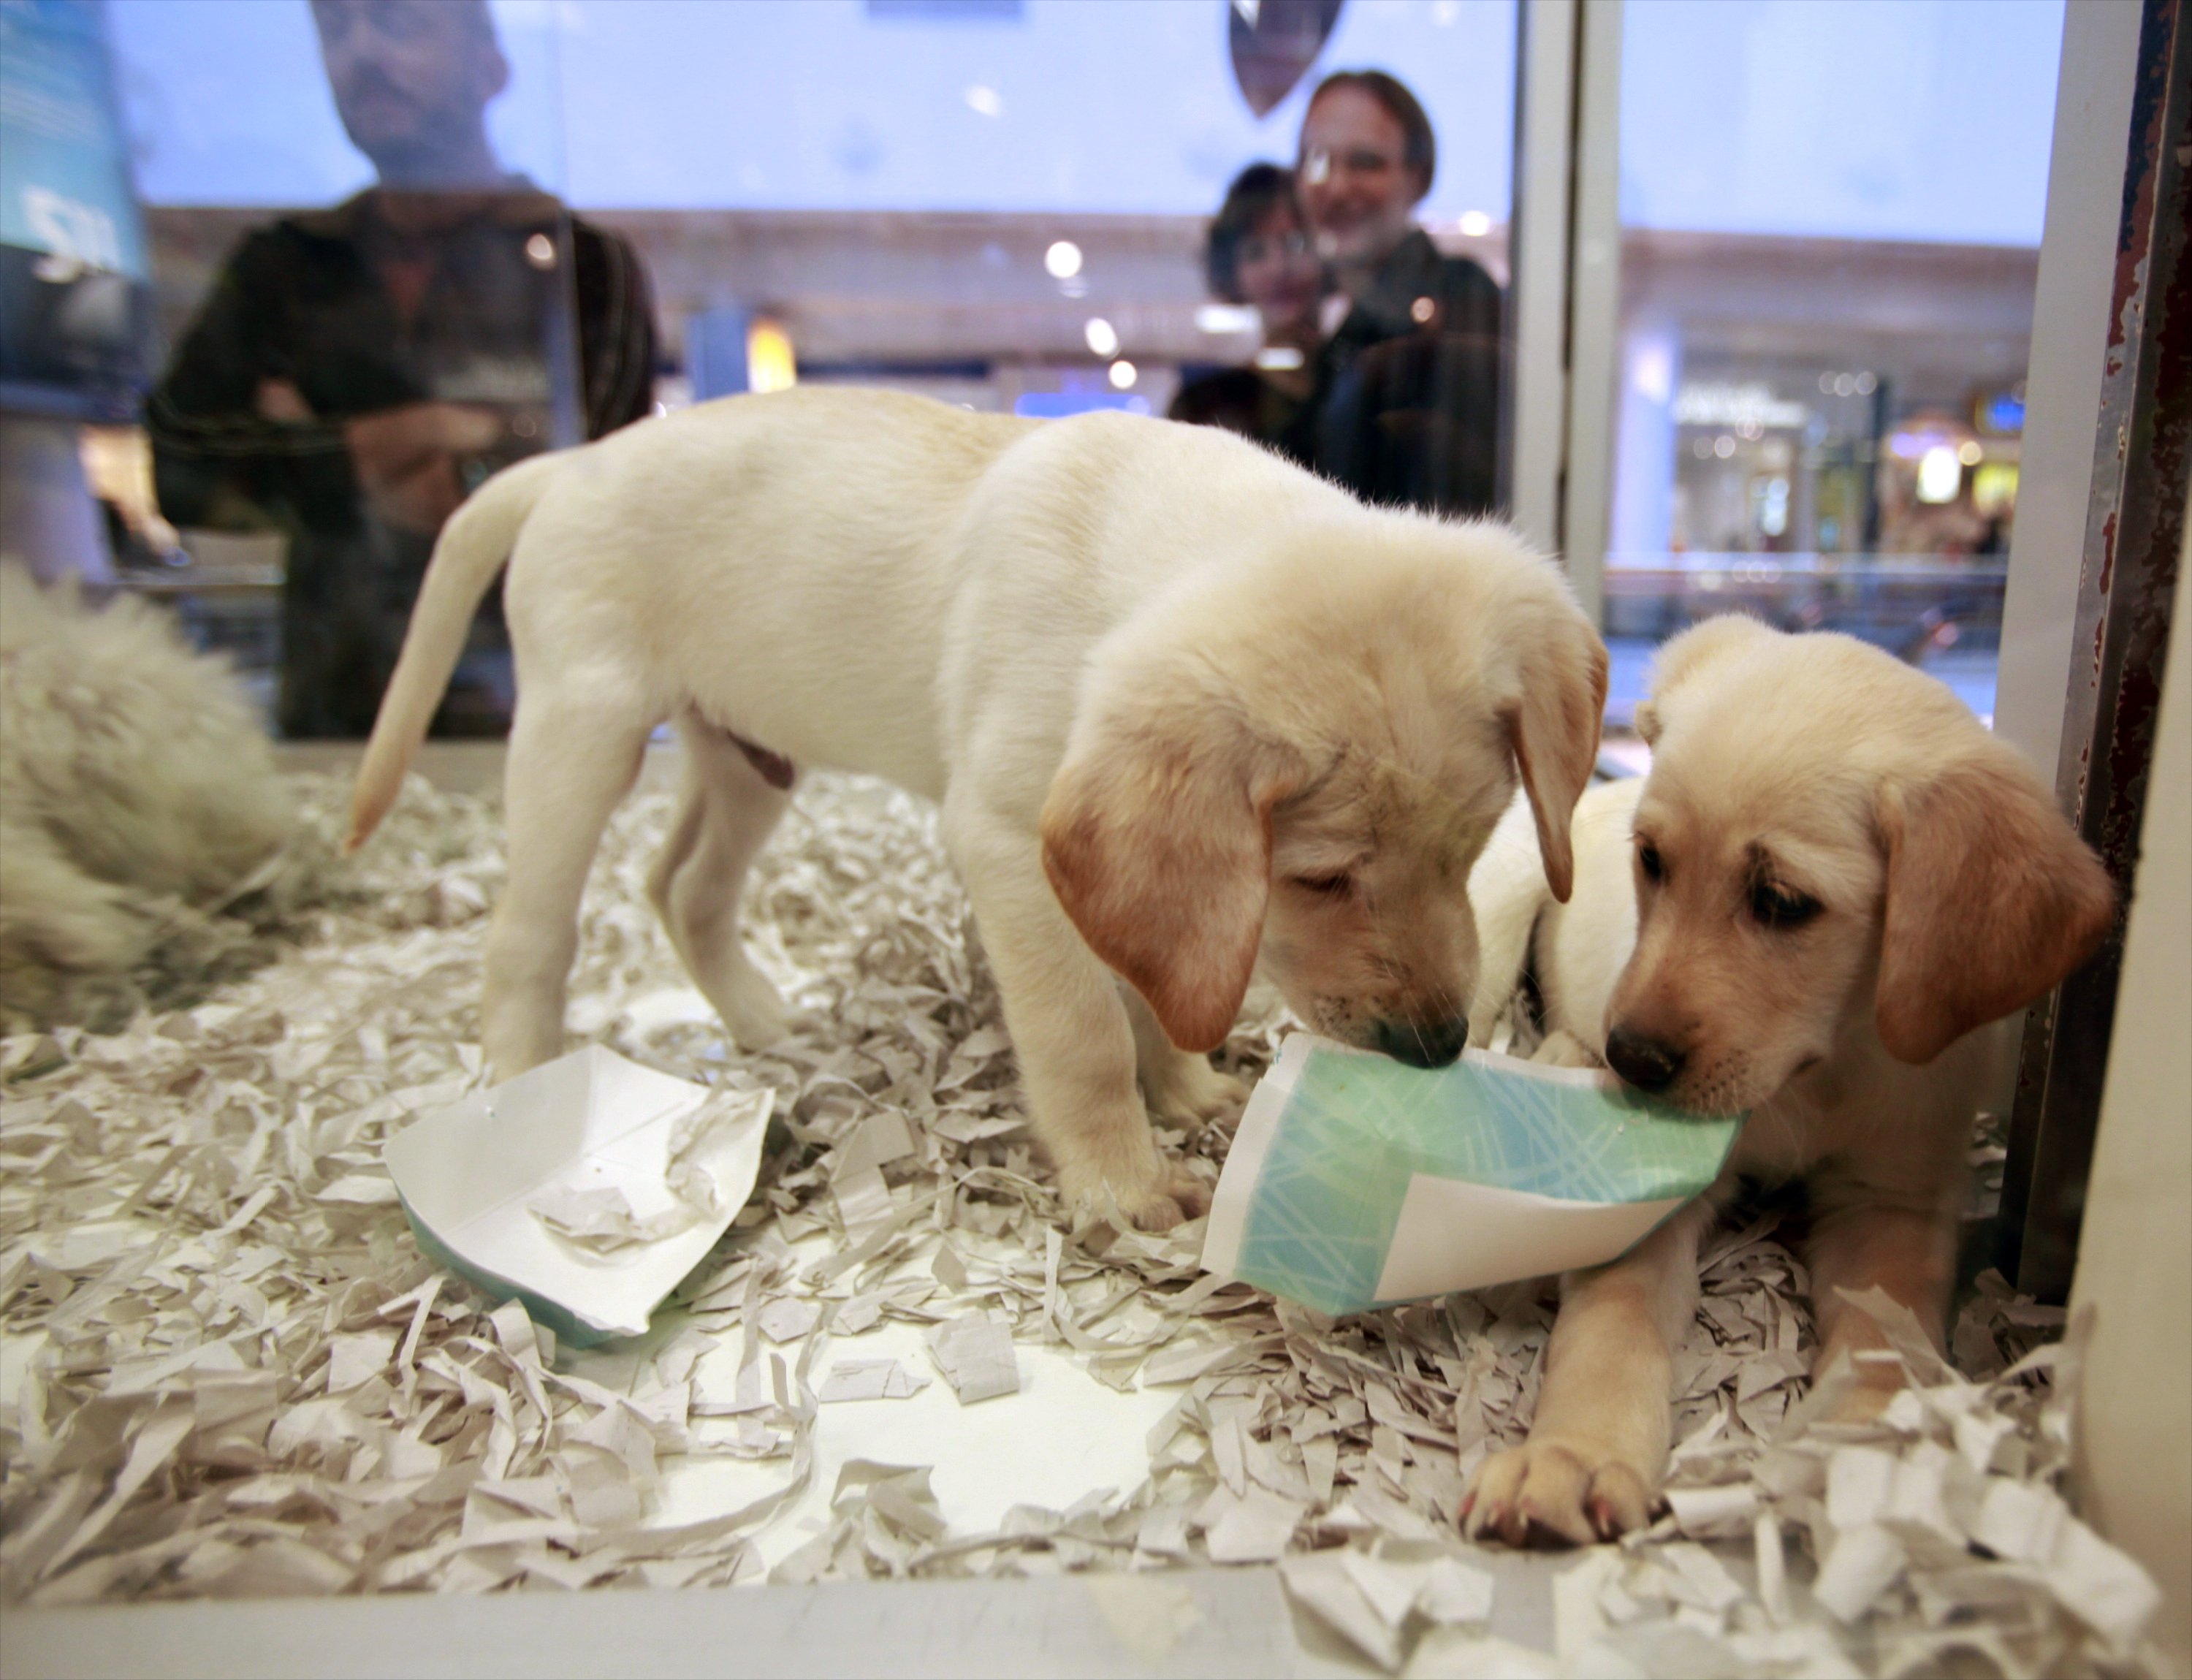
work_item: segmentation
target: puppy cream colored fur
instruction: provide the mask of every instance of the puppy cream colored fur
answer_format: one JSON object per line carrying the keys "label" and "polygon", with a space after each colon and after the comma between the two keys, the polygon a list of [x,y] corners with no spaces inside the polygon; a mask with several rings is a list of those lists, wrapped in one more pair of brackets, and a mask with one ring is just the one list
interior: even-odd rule
{"label": "puppy cream colored fur", "polygon": [[187,996],[222,963],[231,942],[198,911],[223,900],[277,850],[290,831],[293,814],[248,697],[225,663],[193,653],[159,609],[128,597],[96,611],[82,605],[71,585],[42,590],[20,566],[0,563],[0,1031],[66,1023],[117,1028],[144,1002]]}
{"label": "puppy cream colored fur", "polygon": [[1293,1005],[1322,1031],[1425,1062],[1459,1051],[1476,951],[1463,883],[1520,778],[1558,894],[1568,891],[1568,815],[1595,763],[1606,655],[1554,569],[1502,529],[1374,511],[1226,433],[1112,414],[1035,424],[883,393],[804,390],[710,404],[502,474],[459,512],[439,546],[355,792],[354,844],[385,811],[444,684],[473,608],[501,564],[521,688],[506,780],[511,876],[489,936],[482,1031],[491,1065],[505,1077],[557,1054],[579,895],[605,818],[630,785],[650,729],[676,718],[690,753],[684,802],[652,885],[681,956],[734,1036],[752,1043],[779,1030],[783,1005],[741,951],[734,923],[740,878],[786,803],[792,765],[874,774],[937,801],[998,979],[1035,1124],[1076,1198],[1110,1192],[1140,1222],[1170,1223],[1205,1204],[1202,1184],[1157,1154],[1145,1114],[1209,1115],[1235,1094],[1202,1056],[1227,1033],[1259,958]]}
{"label": "puppy cream colored fur", "polygon": [[[1875,1322],[1837,1292],[1882,1287],[1940,1340],[1970,1130],[1987,1078],[1987,1026],[2053,987],[2093,951],[2115,914],[2114,889],[2032,771],[1939,683],[1841,635],[1786,636],[1736,617],[1706,622],[1667,644],[1638,726],[1655,749],[1650,777],[1594,788],[1574,814],[1575,894],[1562,908],[1527,877],[1527,833],[1505,828],[1470,883],[1495,959],[1472,1011],[1481,1031],[1516,977],[1532,923],[1551,1059],[1597,1059],[1693,1111],[1750,1114],[1721,1183],[1613,1266],[1567,1277],[1530,1439],[1481,1466],[1464,1511],[1470,1533],[1588,1541],[1646,1523],[1669,1453],[1670,1360],[1696,1307],[1698,1244],[1742,1179],[1805,1184],[1809,1206],[1807,1250],[1820,1335],[1819,1368],[1883,1345]],[[1860,1414],[1884,1403],[1897,1380],[1893,1365],[1859,1361],[1842,1407]]]}

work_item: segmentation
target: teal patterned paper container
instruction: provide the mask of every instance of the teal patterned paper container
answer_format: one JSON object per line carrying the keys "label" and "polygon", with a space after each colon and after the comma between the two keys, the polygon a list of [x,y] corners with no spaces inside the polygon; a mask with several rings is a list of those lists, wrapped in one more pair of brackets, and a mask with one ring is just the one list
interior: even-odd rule
{"label": "teal patterned paper container", "polygon": [[1741,1126],[1741,1117],[1697,1117],[1651,1100],[1605,1071],[1547,1067],[1474,1049],[1450,1067],[1424,1071],[1305,1034],[1293,1034],[1251,1099],[1228,1157],[1210,1214],[1203,1266],[1332,1316],[1607,1262],[1618,1256],[1717,1178]]}

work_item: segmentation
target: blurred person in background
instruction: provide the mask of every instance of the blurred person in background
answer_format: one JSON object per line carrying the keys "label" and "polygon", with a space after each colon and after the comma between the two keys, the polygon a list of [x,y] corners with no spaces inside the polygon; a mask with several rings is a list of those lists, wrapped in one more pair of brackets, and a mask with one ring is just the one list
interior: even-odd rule
{"label": "blurred person in background", "polygon": [[[484,114],[511,75],[485,0],[311,0],[323,63],[345,132],[374,167],[378,185],[331,210],[289,216],[248,235],[231,255],[147,406],[161,510],[179,526],[282,530],[288,540],[279,725],[291,737],[351,737],[368,733],[438,529],[465,494],[497,468],[558,442],[598,437],[652,411],[654,339],[646,275],[628,244],[570,217],[558,201],[500,165],[488,139]],[[488,736],[505,731],[515,696],[498,591],[481,613],[436,733]]]}
{"label": "blurred person in background", "polygon": [[1329,306],[1343,315],[1317,357],[1311,464],[1372,504],[1407,504],[1441,512],[1477,514],[1492,511],[1498,499],[1502,301],[1497,283],[1473,260],[1441,255],[1413,216],[1436,176],[1436,139],[1421,105],[1401,83],[1381,71],[1353,71],[1327,76],[1312,95],[1301,130],[1297,178],[1315,247],[1344,302]]}
{"label": "blurred person in background", "polygon": [[1253,366],[1217,369],[1192,376],[1182,386],[1168,412],[1173,420],[1223,426],[1264,443],[1307,466],[1314,446],[1310,427],[1325,278],[1299,203],[1293,172],[1271,163],[1256,163],[1236,175],[1207,233],[1205,276],[1213,299],[1255,309],[1263,340]]}

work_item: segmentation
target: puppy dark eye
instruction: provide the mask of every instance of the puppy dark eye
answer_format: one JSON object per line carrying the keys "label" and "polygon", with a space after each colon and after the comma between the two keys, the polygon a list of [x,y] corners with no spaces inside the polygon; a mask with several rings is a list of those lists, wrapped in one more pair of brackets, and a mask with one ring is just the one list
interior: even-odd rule
{"label": "puppy dark eye", "polygon": [[1795,929],[1808,923],[1822,912],[1823,906],[1815,898],[1762,882],[1752,887],[1750,901],[1750,914],[1760,925],[1776,929]]}
{"label": "puppy dark eye", "polygon": [[1661,856],[1655,846],[1647,841],[1639,842],[1636,855],[1639,866],[1647,879],[1655,883],[1664,879],[1664,867]]}
{"label": "puppy dark eye", "polygon": [[1352,876],[1344,871],[1331,873],[1295,876],[1292,879],[1293,884],[1305,891],[1321,896],[1334,898],[1344,896],[1350,891],[1352,885]]}

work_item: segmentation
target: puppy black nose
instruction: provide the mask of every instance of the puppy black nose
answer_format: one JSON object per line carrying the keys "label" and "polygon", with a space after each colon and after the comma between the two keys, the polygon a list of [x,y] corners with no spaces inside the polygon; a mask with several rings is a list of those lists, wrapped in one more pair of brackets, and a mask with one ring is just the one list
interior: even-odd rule
{"label": "puppy black nose", "polygon": [[1409,1066],[1429,1068],[1447,1066],[1459,1056],[1468,1040],[1469,1022],[1464,1018],[1425,1022],[1379,1020],[1376,1029],[1377,1046],[1382,1052]]}
{"label": "puppy black nose", "polygon": [[1647,1092],[1664,1090],[1680,1075],[1687,1061],[1687,1053],[1670,1044],[1618,1028],[1609,1034],[1607,1047],[1607,1062],[1624,1080]]}

